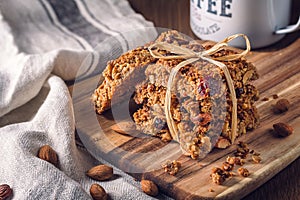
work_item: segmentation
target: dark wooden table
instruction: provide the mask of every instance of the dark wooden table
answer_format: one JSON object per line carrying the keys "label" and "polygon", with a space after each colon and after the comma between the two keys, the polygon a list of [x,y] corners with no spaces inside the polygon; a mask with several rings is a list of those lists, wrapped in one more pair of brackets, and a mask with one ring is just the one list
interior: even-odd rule
{"label": "dark wooden table", "polygon": [[[189,0],[129,0],[133,8],[147,19],[153,22],[156,27],[175,29],[196,39],[196,37],[191,30],[189,23]],[[244,200],[260,199],[269,200],[293,200],[300,199],[300,158],[296,160],[283,170],[267,182],[244,198]],[[295,39],[299,37],[300,33],[298,32],[292,34],[288,34],[285,38],[278,43],[274,45],[256,50],[257,51],[270,52],[270,53],[287,46],[295,41]],[[295,23],[298,18],[300,11],[300,0],[294,0],[293,3],[291,23]],[[299,68],[300,66],[300,60],[299,62]]]}

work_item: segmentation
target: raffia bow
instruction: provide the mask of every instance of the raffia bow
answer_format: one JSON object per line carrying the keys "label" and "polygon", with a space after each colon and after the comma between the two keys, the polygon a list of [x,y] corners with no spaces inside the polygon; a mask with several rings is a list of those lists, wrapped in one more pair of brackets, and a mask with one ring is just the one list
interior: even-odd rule
{"label": "raffia bow", "polygon": [[[223,63],[218,61],[229,61],[236,60],[246,55],[250,50],[250,44],[249,40],[247,36],[243,34],[236,34],[226,38],[222,41],[216,44],[210,49],[199,52],[195,52],[190,49],[168,43],[160,42],[155,43],[149,46],[148,49],[150,53],[154,58],[163,59],[186,59],[179,63],[176,67],[172,68],[168,81],[167,86],[165,101],[165,111],[167,123],[170,132],[173,138],[174,139],[179,142],[177,131],[171,112],[171,89],[175,78],[178,72],[181,68],[198,60],[201,59],[205,60],[220,67],[223,71],[228,85],[233,107],[232,109],[231,133],[230,137],[232,144],[236,138],[237,126],[237,104],[236,95],[233,82],[227,66]],[[243,52],[224,56],[213,58],[209,56],[225,48],[231,40],[238,38],[239,37],[244,37],[246,44],[246,48]],[[174,55],[165,55],[161,54],[158,50],[166,50]]]}

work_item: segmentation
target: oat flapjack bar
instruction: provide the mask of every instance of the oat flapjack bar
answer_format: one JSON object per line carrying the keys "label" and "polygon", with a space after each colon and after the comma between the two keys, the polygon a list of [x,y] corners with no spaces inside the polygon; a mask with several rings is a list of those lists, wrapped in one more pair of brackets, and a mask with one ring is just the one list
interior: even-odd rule
{"label": "oat flapjack bar", "polygon": [[137,47],[139,48],[130,51],[122,55],[115,60],[108,62],[106,67],[102,74],[102,82],[97,88],[94,92],[92,98],[96,113],[100,114],[111,107],[112,99],[114,97],[116,103],[122,102],[122,97],[129,93],[129,91],[132,87],[131,86],[136,84],[145,78],[141,76],[146,65],[150,63],[155,61],[156,59],[152,57],[146,47]]}
{"label": "oat flapjack bar", "polygon": [[[197,158],[201,152],[209,152],[214,144],[217,148],[225,148],[231,144],[230,140],[232,111],[232,101],[230,97],[227,84],[225,80],[223,71],[218,67],[209,62],[200,59],[196,62],[181,68],[172,89],[171,106],[172,117],[175,123],[179,134],[177,139],[183,149],[187,153],[193,158]],[[134,101],[141,106],[133,115],[134,120],[138,130],[151,135],[160,137],[163,141],[168,141],[175,138],[171,137],[166,121],[164,106],[165,102],[166,89],[170,71],[179,64],[183,60],[177,59],[168,60],[152,58],[146,48],[142,48],[147,56],[147,64],[143,65],[144,75],[143,80],[140,80],[135,83],[135,90]],[[257,79],[258,75],[254,66],[243,58],[232,61],[223,62],[228,68],[233,81],[237,100],[237,109],[238,113],[237,128],[238,130],[235,137],[239,136],[254,128],[258,125],[259,118],[254,104],[258,99],[258,92],[251,82]],[[121,85],[123,80],[118,78],[110,80],[109,84],[105,81],[97,88],[94,94],[96,112],[101,113],[110,106],[109,99],[113,95],[119,95],[116,88],[103,89],[115,84],[110,83],[117,83]],[[176,31],[168,31],[160,35],[157,40],[181,46],[191,49],[196,52],[202,51],[203,47],[198,43],[194,41],[188,41]],[[233,54],[233,50],[222,50],[211,57]],[[114,64],[120,62],[121,57]],[[108,72],[102,76],[108,76]],[[211,48],[208,45],[204,48]],[[133,56],[140,56],[138,53]]]}
{"label": "oat flapjack bar", "polygon": [[[92,100],[94,105],[95,111],[100,114],[111,108],[112,98],[114,98],[116,104],[121,102],[124,96],[132,92],[129,90],[141,81],[146,77],[142,76],[146,66],[151,63],[154,63],[158,60],[151,56],[147,48],[149,44],[145,44],[145,46],[134,49],[123,54],[118,58],[114,60],[108,62],[106,67],[102,74],[100,80],[100,84],[95,90],[92,96]],[[187,41],[179,38],[184,38],[176,31],[172,31],[172,34],[163,33],[158,37],[156,41],[168,41],[171,43],[179,44],[183,43],[187,44]],[[175,35],[179,39],[174,40]]]}

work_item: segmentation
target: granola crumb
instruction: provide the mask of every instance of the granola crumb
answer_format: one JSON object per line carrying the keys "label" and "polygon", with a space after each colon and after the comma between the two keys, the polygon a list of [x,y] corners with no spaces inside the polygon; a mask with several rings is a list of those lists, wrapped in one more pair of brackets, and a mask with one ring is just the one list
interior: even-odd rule
{"label": "granola crumb", "polygon": [[221,168],[220,171],[213,172],[210,176],[212,180],[215,184],[221,185],[225,180],[226,179],[226,175],[225,175],[223,170]]}
{"label": "granola crumb", "polygon": [[267,97],[265,97],[260,100],[262,101],[269,101],[269,98]]}
{"label": "granola crumb", "polygon": [[231,164],[227,162],[224,162],[222,166],[222,169],[225,171],[231,171],[233,169],[234,165],[235,164]]}
{"label": "granola crumb", "polygon": [[231,157],[229,155],[226,159],[226,163],[227,162],[230,164],[234,165],[235,163],[235,157]]}
{"label": "granola crumb", "polygon": [[246,177],[248,177],[250,174],[248,170],[248,169],[241,167],[238,169],[238,172],[241,176]]}
{"label": "granola crumb", "polygon": [[276,94],[274,94],[272,95],[273,99],[278,99],[280,97]]}
{"label": "granola crumb", "polygon": [[245,160],[238,157],[227,157],[226,161],[231,164],[240,165],[240,166],[244,165],[245,161]]}
{"label": "granola crumb", "polygon": [[164,171],[171,175],[174,175],[172,176],[176,175],[181,167],[181,163],[175,160],[172,161],[172,162],[168,160],[168,161],[165,162],[167,163],[162,164],[162,169],[163,167]]}
{"label": "granola crumb", "polygon": [[252,155],[252,160],[256,163],[260,163],[262,159],[261,158],[261,157],[256,155]]}
{"label": "granola crumb", "polygon": [[234,176],[234,173],[233,173],[229,171],[233,169],[233,165],[232,168],[229,170],[227,171],[223,169],[223,166],[222,168],[216,167],[215,166],[212,170],[212,174],[211,172],[210,176],[212,180],[215,184],[221,185],[226,179]]}
{"label": "granola crumb", "polygon": [[211,192],[216,192],[211,188],[210,187],[208,191]]}
{"label": "granola crumb", "polygon": [[239,141],[238,146],[240,146],[240,147],[245,149],[248,148],[248,144],[242,141]]}
{"label": "granola crumb", "polygon": [[245,159],[250,151],[250,148],[249,150],[248,144],[244,143],[246,142],[239,141],[238,146],[235,153],[233,154],[237,157],[241,157],[239,158]]}
{"label": "granola crumb", "polygon": [[260,163],[262,160],[259,153],[252,149],[249,149],[249,145],[243,141],[239,141],[237,145],[237,149],[234,153],[235,156],[229,156],[227,157],[225,162],[223,163],[221,167],[216,167],[212,168],[212,172],[210,176],[213,182],[219,185],[221,185],[228,178],[230,178],[236,175],[236,171],[239,175],[244,177],[248,177],[250,174],[249,170],[244,167],[240,167],[234,172],[233,170],[235,165],[243,166],[245,163],[245,159],[249,153],[250,154],[252,159],[246,160],[250,162],[252,161],[255,163]]}

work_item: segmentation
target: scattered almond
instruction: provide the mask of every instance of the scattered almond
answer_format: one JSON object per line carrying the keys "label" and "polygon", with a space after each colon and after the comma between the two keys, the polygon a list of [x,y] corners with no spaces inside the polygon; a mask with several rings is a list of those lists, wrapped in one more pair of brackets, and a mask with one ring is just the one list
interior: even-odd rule
{"label": "scattered almond", "polygon": [[0,199],[3,200],[4,200],[10,197],[11,196],[13,191],[12,190],[9,185],[5,184],[1,184],[3,185],[0,185]]}
{"label": "scattered almond", "polygon": [[107,200],[108,196],[106,192],[103,187],[98,184],[92,184],[90,188],[90,193],[93,199],[96,200]]}
{"label": "scattered almond", "polygon": [[86,174],[87,176],[95,180],[102,181],[110,179],[113,175],[113,168],[109,166],[105,165],[100,165],[96,166],[87,171]]}
{"label": "scattered almond", "polygon": [[126,121],[122,121],[124,122],[120,122],[111,126],[110,128],[116,132],[120,133],[121,134],[128,135],[132,135],[130,134],[135,133],[137,132],[135,124],[132,122]]}
{"label": "scattered almond", "polygon": [[273,127],[277,136],[286,137],[292,134],[293,133],[293,129],[290,125],[283,123],[277,123],[273,125]]}
{"label": "scattered almond", "polygon": [[141,183],[141,187],[144,193],[145,193],[151,196],[157,196],[158,194],[158,189],[155,183],[149,180],[142,180]]}
{"label": "scattered almond", "polygon": [[288,111],[288,110],[290,106],[290,104],[288,100],[286,99],[281,99],[277,101],[275,105],[274,105],[272,109],[275,114],[278,114]]}
{"label": "scattered almond", "polygon": [[38,152],[38,158],[42,159],[52,164],[57,167],[58,167],[58,157],[55,151],[48,145],[45,145],[41,147],[40,148]]}

